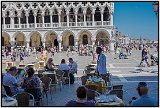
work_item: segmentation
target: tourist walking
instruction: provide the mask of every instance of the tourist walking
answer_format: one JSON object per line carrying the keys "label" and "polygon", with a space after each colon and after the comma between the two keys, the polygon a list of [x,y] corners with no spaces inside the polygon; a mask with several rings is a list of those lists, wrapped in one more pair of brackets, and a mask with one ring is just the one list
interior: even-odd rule
{"label": "tourist walking", "polygon": [[140,63],[140,65],[141,67],[144,60],[145,60],[147,64],[148,67],[150,67],[149,63],[148,62],[148,56],[149,52],[147,48],[145,46],[142,51],[142,59]]}

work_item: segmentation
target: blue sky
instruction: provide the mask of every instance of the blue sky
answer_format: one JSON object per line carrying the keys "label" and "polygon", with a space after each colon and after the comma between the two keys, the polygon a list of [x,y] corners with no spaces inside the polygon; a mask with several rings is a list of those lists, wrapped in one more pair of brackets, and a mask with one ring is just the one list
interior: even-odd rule
{"label": "blue sky", "polygon": [[114,25],[119,29],[117,30],[123,33],[123,34],[127,34],[132,38],[140,38],[140,35],[142,38],[154,40],[158,40],[158,18],[155,14],[153,10],[152,2],[114,2]]}

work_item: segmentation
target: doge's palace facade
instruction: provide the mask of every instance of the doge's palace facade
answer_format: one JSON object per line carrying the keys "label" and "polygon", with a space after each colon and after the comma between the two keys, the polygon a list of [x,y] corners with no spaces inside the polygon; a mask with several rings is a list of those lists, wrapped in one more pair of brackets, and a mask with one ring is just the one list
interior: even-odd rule
{"label": "doge's palace facade", "polygon": [[62,45],[65,50],[68,46],[89,45],[102,45],[106,44],[110,47],[110,51],[114,49],[113,37],[114,31],[113,19],[114,7],[114,2],[2,2],[2,46],[11,46],[18,45],[16,46],[36,47],[41,45],[45,47],[48,46],[53,46],[51,47],[57,46],[61,50]]}

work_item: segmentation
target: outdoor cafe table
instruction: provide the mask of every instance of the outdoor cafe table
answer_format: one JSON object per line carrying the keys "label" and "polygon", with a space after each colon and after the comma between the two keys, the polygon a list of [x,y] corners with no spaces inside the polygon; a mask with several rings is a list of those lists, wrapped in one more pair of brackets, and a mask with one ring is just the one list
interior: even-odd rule
{"label": "outdoor cafe table", "polygon": [[[115,96],[114,99],[115,97],[114,101],[105,101],[105,99],[100,97],[107,97],[107,96],[103,95],[101,95],[95,98],[96,102],[96,106],[125,106],[125,105],[122,99],[118,98],[115,94]],[[113,95],[108,95],[108,97],[112,96]],[[99,101],[98,99],[99,97]]]}
{"label": "outdoor cafe table", "polygon": [[6,99],[4,98],[2,98],[2,106],[18,106],[17,100],[13,98],[12,97],[12,101],[6,101]]}
{"label": "outdoor cafe table", "polygon": [[97,92],[102,93],[106,92],[106,85],[104,80],[102,81],[98,81],[98,82],[87,80],[85,85],[93,85],[94,84],[98,86],[97,91]]}

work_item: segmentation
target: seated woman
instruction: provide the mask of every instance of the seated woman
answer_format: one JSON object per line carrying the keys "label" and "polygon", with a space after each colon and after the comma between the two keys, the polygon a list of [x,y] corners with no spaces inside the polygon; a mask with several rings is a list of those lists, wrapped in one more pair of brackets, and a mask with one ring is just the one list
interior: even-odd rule
{"label": "seated woman", "polygon": [[[29,93],[33,94],[36,99],[39,99],[41,96],[42,95],[40,87],[40,79],[36,76],[34,76],[34,72],[35,72],[33,68],[31,67],[30,66],[27,70],[27,73],[28,77],[24,79],[24,84],[23,82],[22,88],[24,88],[25,92],[29,92]],[[36,92],[34,93],[32,93],[32,90]],[[31,93],[30,91],[31,89]]]}
{"label": "seated woman", "polygon": [[49,58],[46,64],[46,70],[50,71],[54,71],[54,66],[53,59],[51,58]]}
{"label": "seated woman", "polygon": [[72,100],[68,102],[65,106],[95,106],[95,103],[91,101],[87,101],[86,96],[87,98],[87,90],[85,86],[82,86],[78,87],[76,91],[77,95],[77,100]]}
{"label": "seated woman", "polygon": [[65,61],[65,59],[63,59],[62,58],[61,63],[58,68],[58,70],[67,71],[69,71],[69,68]]}

